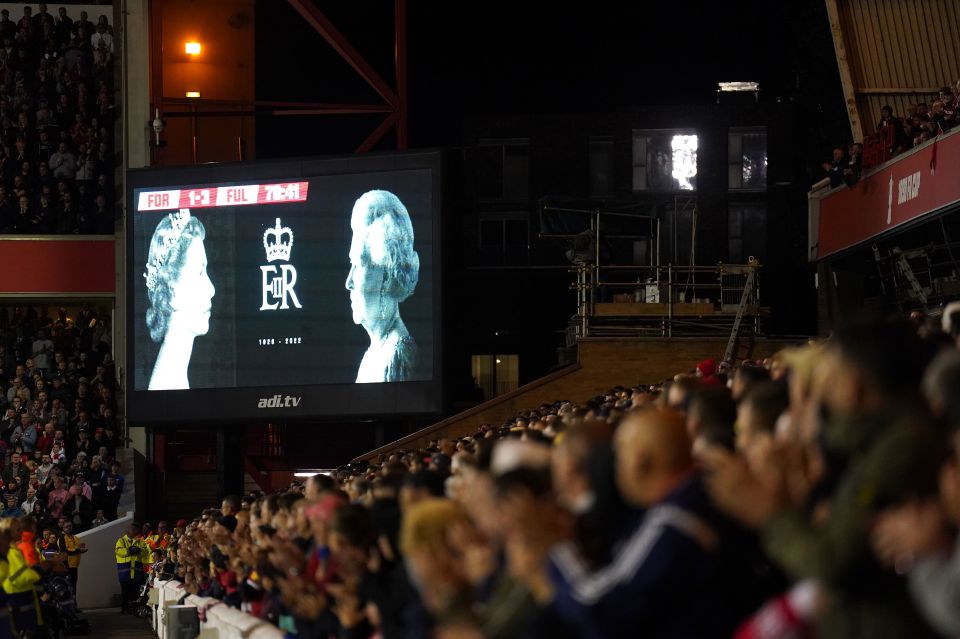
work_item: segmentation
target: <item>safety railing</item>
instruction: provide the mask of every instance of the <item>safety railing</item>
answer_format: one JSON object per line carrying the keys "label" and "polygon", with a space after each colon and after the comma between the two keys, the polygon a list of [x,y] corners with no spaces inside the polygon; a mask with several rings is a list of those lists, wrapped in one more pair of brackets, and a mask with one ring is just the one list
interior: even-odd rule
{"label": "safety railing", "polygon": [[[760,335],[762,318],[767,312],[760,305],[759,262],[752,259],[746,264],[718,264],[714,266],[652,266],[580,264],[569,270],[576,278],[570,287],[577,292],[577,311],[573,325],[576,337],[623,335],[670,337],[679,336],[712,336],[731,333],[739,311],[742,318],[740,328]],[[745,286],[750,288],[744,296]]]}

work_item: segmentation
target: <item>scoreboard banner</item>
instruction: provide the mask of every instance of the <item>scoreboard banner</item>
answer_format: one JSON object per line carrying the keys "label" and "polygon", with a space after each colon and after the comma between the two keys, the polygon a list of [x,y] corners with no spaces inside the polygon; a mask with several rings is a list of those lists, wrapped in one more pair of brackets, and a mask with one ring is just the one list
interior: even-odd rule
{"label": "scoreboard banner", "polygon": [[303,202],[307,200],[309,182],[286,183],[238,185],[209,188],[195,188],[140,192],[137,207],[137,212],[166,210],[176,208],[200,208],[280,203]]}

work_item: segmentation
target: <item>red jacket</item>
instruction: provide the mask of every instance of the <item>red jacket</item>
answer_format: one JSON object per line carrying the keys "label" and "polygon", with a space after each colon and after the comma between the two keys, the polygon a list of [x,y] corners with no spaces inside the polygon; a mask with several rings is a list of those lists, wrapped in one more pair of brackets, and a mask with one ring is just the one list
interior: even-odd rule
{"label": "red jacket", "polygon": [[41,560],[35,544],[35,534],[31,532],[25,531],[21,533],[21,542],[17,543],[17,548],[21,551],[28,566],[34,566]]}
{"label": "red jacket", "polygon": [[45,454],[50,454],[52,450],[52,446],[54,441],[54,436],[49,436],[42,434],[38,439],[35,448]]}

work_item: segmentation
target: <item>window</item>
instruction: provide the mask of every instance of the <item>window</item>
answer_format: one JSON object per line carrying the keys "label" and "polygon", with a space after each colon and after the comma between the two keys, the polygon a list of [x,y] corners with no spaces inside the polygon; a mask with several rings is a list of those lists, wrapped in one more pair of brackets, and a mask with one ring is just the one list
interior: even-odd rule
{"label": "window", "polygon": [[501,354],[491,355],[472,355],[472,374],[475,385],[483,390],[484,400],[488,400],[518,388],[519,357],[515,354]]}
{"label": "window", "polygon": [[613,197],[614,147],[613,138],[605,136],[591,136],[589,142],[589,196],[598,198]]}
{"label": "window", "polygon": [[754,128],[750,129],[732,129],[728,135],[728,187],[732,190],[762,190],[766,189],[767,173],[767,134],[765,128]]}
{"label": "window", "polygon": [[696,191],[698,137],[695,132],[687,130],[634,130],[633,135],[633,191]]}
{"label": "window", "polygon": [[487,265],[519,265],[526,264],[528,260],[529,242],[529,223],[528,216],[524,211],[514,213],[481,213],[479,233],[480,262]]}
{"label": "window", "polygon": [[526,201],[529,196],[529,147],[526,139],[512,139],[510,140],[481,140],[477,148],[476,155],[477,189],[479,198],[490,200]]}
{"label": "window", "polygon": [[754,256],[762,262],[766,259],[766,209],[764,204],[750,203],[731,203],[728,210],[728,222],[729,262],[735,264],[746,263],[749,257]]}

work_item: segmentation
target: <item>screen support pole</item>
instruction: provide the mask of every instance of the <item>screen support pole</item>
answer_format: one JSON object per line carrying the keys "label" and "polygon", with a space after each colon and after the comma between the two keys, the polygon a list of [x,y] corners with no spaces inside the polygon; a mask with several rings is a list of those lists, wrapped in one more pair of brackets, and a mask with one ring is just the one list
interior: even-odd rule
{"label": "screen support pole", "polygon": [[244,480],[245,436],[246,425],[242,424],[228,424],[217,426],[216,444],[217,468],[217,490],[218,500],[227,495],[243,496]]}

